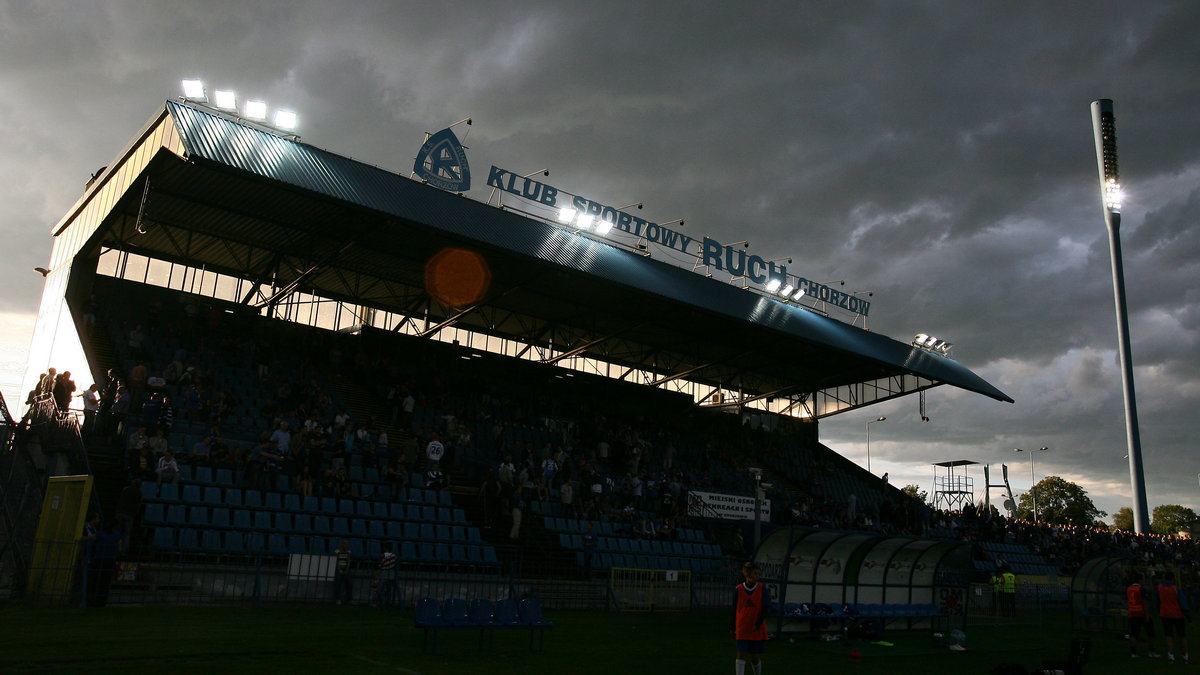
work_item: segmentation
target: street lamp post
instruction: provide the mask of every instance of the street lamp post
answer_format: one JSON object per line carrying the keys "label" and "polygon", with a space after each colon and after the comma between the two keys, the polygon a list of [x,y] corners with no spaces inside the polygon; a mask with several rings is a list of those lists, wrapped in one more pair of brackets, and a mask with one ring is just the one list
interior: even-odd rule
{"label": "street lamp post", "polygon": [[[1031,497],[1033,504],[1033,509],[1034,521],[1038,523],[1038,509],[1036,489],[1035,466],[1035,452],[1030,450],[1029,454],[1031,462]],[[1049,447],[1040,447],[1036,451],[1047,451]],[[1014,448],[1014,452],[1025,452],[1025,450],[1020,448]]]}
{"label": "street lamp post", "polygon": [[865,426],[866,427],[867,449],[867,464],[868,472],[871,472],[870,436],[870,425],[879,422],[885,421],[887,419],[885,416],[881,416],[876,419],[868,421]]}

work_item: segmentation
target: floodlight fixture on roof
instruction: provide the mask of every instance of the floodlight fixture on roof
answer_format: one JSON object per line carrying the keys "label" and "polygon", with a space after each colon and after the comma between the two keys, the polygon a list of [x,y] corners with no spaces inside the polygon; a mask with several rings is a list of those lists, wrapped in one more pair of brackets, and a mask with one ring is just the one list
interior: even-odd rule
{"label": "floodlight fixture on roof", "polygon": [[799,300],[806,294],[806,290],[804,288],[800,288],[800,290],[791,298],[795,301]]}
{"label": "floodlight fixture on roof", "polygon": [[236,93],[231,90],[223,90],[219,89],[214,92],[214,104],[218,109],[227,110],[237,110],[237,102]]}
{"label": "floodlight fixture on roof", "polygon": [[557,220],[562,224],[570,224],[576,217],[578,213],[576,209],[569,207],[564,207],[560,209]]}
{"label": "floodlight fixture on roof", "polygon": [[297,116],[295,112],[281,109],[275,112],[274,121],[274,126],[279,129],[285,131],[295,131],[297,124]]}
{"label": "floodlight fixture on roof", "polygon": [[596,233],[600,235],[604,235],[611,231],[613,224],[611,221],[605,219],[601,219],[597,222],[596,229]]}
{"label": "floodlight fixture on roof", "polygon": [[181,84],[185,98],[189,100],[202,101],[206,101],[207,97],[205,93],[203,82],[198,79],[182,79]]}
{"label": "floodlight fixture on roof", "polygon": [[591,228],[592,224],[595,219],[594,215],[587,213],[585,213],[578,216],[575,221],[576,227],[581,230],[586,230]]}
{"label": "floodlight fixture on roof", "polygon": [[247,100],[243,109],[243,116],[250,120],[262,121],[267,118],[267,105],[264,101],[258,100]]}
{"label": "floodlight fixture on roof", "polygon": [[[779,278],[773,278],[768,281],[765,288],[768,292],[773,293],[777,291],[780,287],[782,283]],[[789,288],[791,287],[789,283]]]}

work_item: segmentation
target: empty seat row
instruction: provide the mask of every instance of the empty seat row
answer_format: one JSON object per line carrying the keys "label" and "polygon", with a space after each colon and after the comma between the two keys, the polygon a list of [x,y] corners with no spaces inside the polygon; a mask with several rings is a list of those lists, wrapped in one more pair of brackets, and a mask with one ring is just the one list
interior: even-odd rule
{"label": "empty seat row", "polygon": [[[640,555],[616,553],[598,553],[593,555],[591,570],[607,570],[614,567],[641,569],[690,571],[694,573],[715,573],[722,569],[723,561],[710,558],[691,558],[671,556]],[[585,564],[584,553],[576,551],[576,562],[582,568]]]}
{"label": "empty seat row", "polygon": [[205,527],[251,531],[326,535],[459,542],[482,541],[478,528],[461,524],[387,520],[368,518],[327,516],[285,512],[257,511],[202,506],[166,505],[159,503],[147,503],[143,515],[143,522],[148,525],[160,525]]}
{"label": "empty seat row", "polygon": [[[296,554],[333,555],[344,537],[332,537],[276,534],[191,528],[157,527],[151,540],[151,548],[156,551],[213,554],[250,554],[283,555]],[[392,544],[401,563],[428,563],[435,562],[457,564],[494,565],[499,563],[493,546],[485,544],[457,544],[403,541]],[[382,539],[347,538],[352,558],[376,560],[382,555]]]}
{"label": "empty seat row", "polygon": [[[683,556],[699,558],[718,558],[722,555],[719,546],[711,544],[700,544],[689,542],[635,539],[620,537],[597,537],[597,550],[603,552],[669,556]],[[582,535],[574,534],[559,534],[559,542],[562,547],[577,551],[583,549]]]}
{"label": "empty seat row", "polygon": [[[571,518],[547,517],[543,520],[548,531],[559,533],[582,533],[586,531],[588,523],[593,526],[593,532],[598,535],[616,536],[629,529],[627,523],[615,523],[608,521],[596,521]],[[680,540],[703,543],[704,539],[702,531],[691,528],[678,528],[677,535]]]}
{"label": "empty seat row", "polygon": [[409,501],[378,501],[361,499],[303,496],[296,493],[266,492],[253,489],[227,488],[186,484],[182,486],[170,483],[161,486],[146,481],[142,486],[142,498],[148,502],[179,503],[191,505],[238,507],[318,514],[369,517],[402,520],[461,520],[453,515],[462,509],[453,509],[450,493],[430,490],[412,489],[405,491]]}

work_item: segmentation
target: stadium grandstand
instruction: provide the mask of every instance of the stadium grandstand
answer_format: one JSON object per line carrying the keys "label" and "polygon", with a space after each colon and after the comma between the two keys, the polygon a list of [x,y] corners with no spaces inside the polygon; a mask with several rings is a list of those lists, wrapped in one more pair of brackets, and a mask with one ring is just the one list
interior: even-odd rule
{"label": "stadium grandstand", "polygon": [[[936,605],[941,614],[999,566],[1051,580],[1075,564],[1062,540],[1048,541],[987,511],[935,512],[820,443],[819,419],[946,384],[1005,402],[1009,397],[943,353],[889,338],[840,320],[817,300],[805,305],[652,258],[636,245],[622,244],[508,207],[485,203],[303,143],[297,138],[190,101],[166,101],[53,229],[54,243],[31,353],[21,422],[4,415],[2,584],[16,594],[60,602],[331,603],[344,599],[413,608],[422,597],[535,598],[554,607],[723,606],[742,560],[755,556],[789,603]],[[49,539],[43,506],[60,486],[52,477],[89,475],[72,532]],[[75,564],[98,565],[92,548],[108,534],[124,542],[105,580]],[[75,384],[50,369],[70,367],[95,389],[61,395]],[[907,569],[867,583],[855,564]]]}

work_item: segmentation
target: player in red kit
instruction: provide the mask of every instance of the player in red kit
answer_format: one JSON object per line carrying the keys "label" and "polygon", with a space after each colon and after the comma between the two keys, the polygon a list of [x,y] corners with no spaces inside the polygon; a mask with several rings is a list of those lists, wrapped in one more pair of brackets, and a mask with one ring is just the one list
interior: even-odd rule
{"label": "player in red kit", "polygon": [[751,663],[752,675],[762,675],[761,655],[765,652],[765,647],[768,637],[766,622],[767,611],[770,604],[770,595],[764,584],[759,584],[759,568],[752,562],[746,562],[741,569],[745,581],[735,587],[734,614],[732,629],[735,639],[736,656],[735,667],[735,675],[747,675],[746,663]]}

